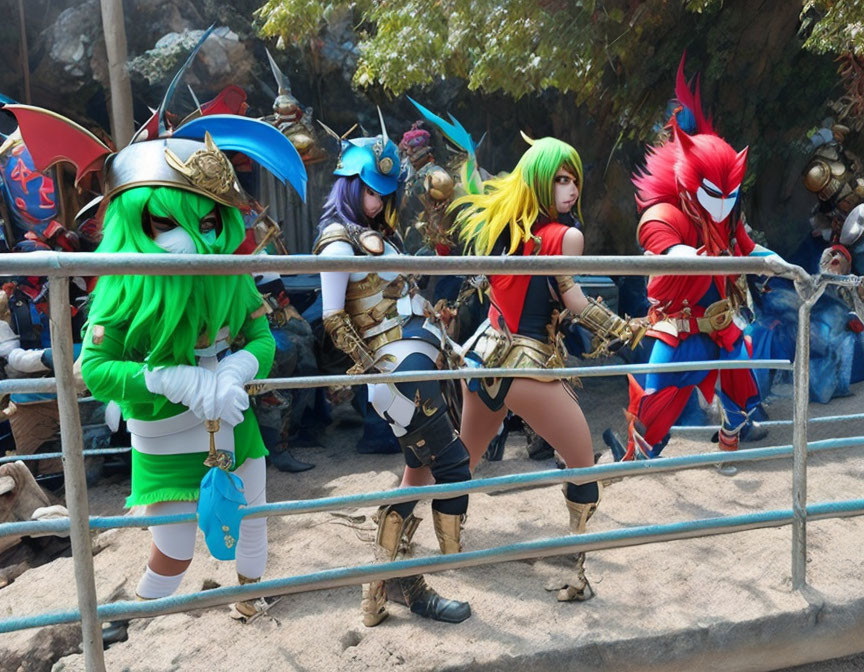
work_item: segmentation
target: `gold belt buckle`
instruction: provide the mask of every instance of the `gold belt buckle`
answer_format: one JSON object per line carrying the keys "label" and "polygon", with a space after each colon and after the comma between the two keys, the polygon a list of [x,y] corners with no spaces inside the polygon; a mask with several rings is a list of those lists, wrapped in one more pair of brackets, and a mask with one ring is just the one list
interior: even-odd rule
{"label": "gold belt buckle", "polygon": [[732,305],[729,299],[724,299],[711,304],[706,310],[704,316],[714,331],[719,331],[726,328],[732,323],[734,316]]}

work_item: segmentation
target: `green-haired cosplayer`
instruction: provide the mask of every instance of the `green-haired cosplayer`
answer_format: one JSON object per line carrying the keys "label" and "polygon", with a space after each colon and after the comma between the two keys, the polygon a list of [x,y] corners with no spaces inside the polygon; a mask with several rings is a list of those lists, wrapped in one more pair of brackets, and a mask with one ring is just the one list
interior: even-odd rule
{"label": "green-haired cosplayer", "polygon": [[[239,507],[266,503],[265,448],[244,385],[271,372],[275,349],[262,301],[250,274],[227,276],[174,275],[170,276],[112,275],[101,277],[92,293],[81,361],[83,378],[97,400],[117,402],[132,438],[132,488],[126,506],[145,505],[149,516],[197,512],[210,551],[219,559],[235,559],[240,583],[256,582],[263,575],[267,557],[266,518],[242,519]],[[161,119],[156,139],[138,139],[115,154],[82,128],[48,111],[18,105],[14,110],[24,135],[42,143],[41,167],[69,157],[81,173],[103,169],[107,204],[103,222],[104,236],[97,253],[230,254],[238,248],[246,232],[239,208],[247,201],[220,143],[260,160],[280,179],[289,179],[305,195],[305,170],[290,142],[268,124],[230,115],[203,116],[168,132]],[[197,525],[196,521],[151,527],[153,542],[147,567],[135,591],[140,599],[167,597],[178,588],[194,553]],[[259,612],[262,603],[237,602],[233,616],[247,619]]]}
{"label": "green-haired cosplayer", "polygon": [[[204,464],[210,442],[204,419],[220,419],[222,425],[215,436],[216,448],[233,454],[233,471],[242,481],[247,506],[266,503],[265,448],[243,384],[269,374],[276,348],[252,276],[145,276],[121,275],[100,278],[93,293],[82,359],[82,374],[92,393],[100,399],[118,402],[132,437],[132,491],[126,506],[146,505],[148,516],[195,512],[201,481],[210,468]],[[120,193],[109,205],[104,220],[104,239],[97,252],[186,253],[232,253],[244,238],[244,226],[238,209],[179,188],[139,186]],[[195,551],[196,522],[151,527],[153,542],[148,564],[135,592],[142,599],[167,596],[177,589]],[[236,540],[236,565],[240,583],[258,581],[265,570],[267,552],[266,519],[243,519]],[[238,602],[235,615],[249,617],[256,613],[254,603]],[[94,325],[99,325],[100,337],[94,340]]]}

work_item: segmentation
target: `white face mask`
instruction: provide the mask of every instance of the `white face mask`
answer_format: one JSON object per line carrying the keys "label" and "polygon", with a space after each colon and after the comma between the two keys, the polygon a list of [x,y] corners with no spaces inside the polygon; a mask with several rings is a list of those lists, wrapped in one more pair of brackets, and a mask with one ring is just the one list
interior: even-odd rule
{"label": "white face mask", "polygon": [[181,254],[195,254],[197,251],[195,243],[191,236],[181,227],[178,226],[168,231],[159,233],[154,239],[154,242],[160,247],[167,252]]}
{"label": "white face mask", "polygon": [[707,180],[703,180],[702,184],[697,190],[696,195],[699,202],[705,210],[712,218],[716,222],[720,223],[727,218],[736,204],[740,188],[740,185],[725,197],[719,187]]}

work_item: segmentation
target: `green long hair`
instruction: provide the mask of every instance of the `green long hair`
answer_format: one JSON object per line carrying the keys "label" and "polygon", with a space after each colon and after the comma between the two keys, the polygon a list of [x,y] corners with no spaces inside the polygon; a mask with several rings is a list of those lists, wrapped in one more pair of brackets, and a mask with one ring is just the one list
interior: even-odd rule
{"label": "green long hair", "polygon": [[510,238],[509,254],[513,254],[519,245],[530,238],[533,225],[540,214],[553,219],[558,215],[555,206],[553,181],[558,170],[563,167],[576,177],[579,196],[575,205],[580,222],[583,179],[582,163],[579,154],[571,145],[552,137],[545,137],[531,142],[531,146],[523,155],[512,173],[503,177],[493,178],[484,182],[483,193],[467,195],[456,200],[450,205],[451,210],[466,206],[457,216],[456,224],[460,237],[475,254],[488,255],[505,228],[509,228]]}
{"label": "green long hair", "polygon": [[[166,276],[114,275],[101,277],[91,295],[87,327],[98,325],[125,331],[124,354],[143,357],[149,367],[170,364],[194,364],[194,349],[199,337],[206,333],[211,343],[222,326],[229,326],[231,337],[236,337],[249,315],[261,306],[261,298],[250,274],[230,276],[202,276],[184,275]],[[113,199],[105,212],[103,240],[95,252],[166,254],[144,231],[146,211],[158,217],[171,217],[193,238],[199,254],[227,254],[235,251],[244,238],[245,228],[240,212],[235,208],[219,205],[204,196],[171,187],[137,187],[124,192]],[[203,239],[198,228],[199,220],[213,209],[214,205],[220,209],[222,230],[211,245]]]}

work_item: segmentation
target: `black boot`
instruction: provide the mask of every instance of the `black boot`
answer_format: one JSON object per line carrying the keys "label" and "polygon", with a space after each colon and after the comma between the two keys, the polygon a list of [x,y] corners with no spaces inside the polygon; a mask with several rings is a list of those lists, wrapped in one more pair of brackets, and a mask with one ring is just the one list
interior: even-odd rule
{"label": "black boot", "polygon": [[426,618],[449,623],[459,623],[472,616],[469,603],[443,598],[427,584],[423,575],[417,575],[403,578],[387,580],[386,585],[388,598],[395,602],[408,606],[412,612]]}
{"label": "black boot", "polygon": [[279,471],[294,473],[302,472],[314,468],[315,464],[306,463],[294,458],[289,449],[283,451],[271,456],[271,462]]}

